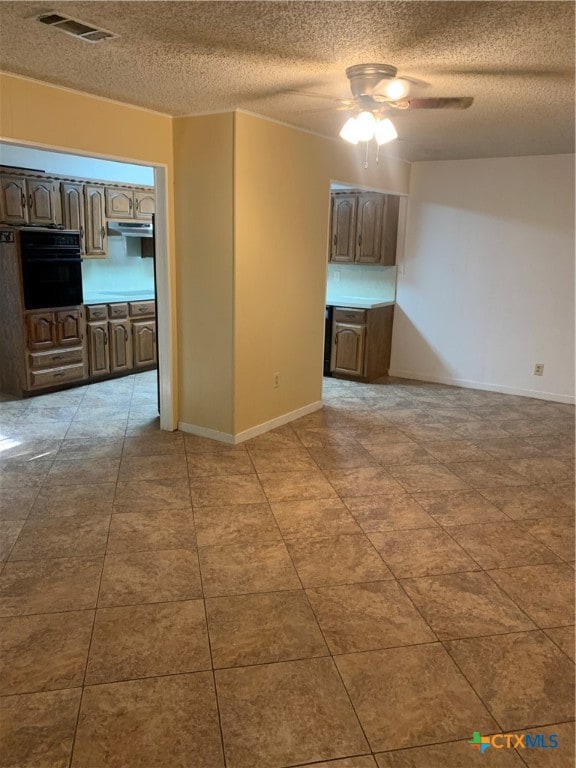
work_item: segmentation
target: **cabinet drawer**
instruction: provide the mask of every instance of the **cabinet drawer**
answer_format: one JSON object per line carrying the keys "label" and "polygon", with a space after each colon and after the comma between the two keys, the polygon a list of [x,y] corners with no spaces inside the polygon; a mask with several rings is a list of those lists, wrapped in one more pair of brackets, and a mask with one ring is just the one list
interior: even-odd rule
{"label": "cabinet drawer", "polygon": [[83,363],[79,364],[39,371],[30,371],[30,382],[31,388],[35,388],[46,387],[60,384],[66,382],[78,380],[82,380],[85,376]]}
{"label": "cabinet drawer", "polygon": [[120,319],[128,317],[128,303],[115,303],[113,304],[109,304],[108,307],[109,317],[113,319]]}
{"label": "cabinet drawer", "polygon": [[136,302],[129,302],[129,313],[131,317],[140,316],[155,316],[155,302],[152,300],[148,301]]}
{"label": "cabinet drawer", "polygon": [[30,368],[34,369],[53,368],[57,366],[63,366],[75,363],[83,363],[83,347],[81,347],[43,352],[29,353],[29,362]]}
{"label": "cabinet drawer", "polygon": [[333,316],[334,322],[341,322],[361,324],[366,324],[366,319],[367,311],[360,309],[338,308],[335,307]]}
{"label": "cabinet drawer", "polygon": [[107,319],[108,315],[108,309],[107,305],[104,304],[100,305],[89,305],[86,307],[87,311],[87,319],[90,321]]}

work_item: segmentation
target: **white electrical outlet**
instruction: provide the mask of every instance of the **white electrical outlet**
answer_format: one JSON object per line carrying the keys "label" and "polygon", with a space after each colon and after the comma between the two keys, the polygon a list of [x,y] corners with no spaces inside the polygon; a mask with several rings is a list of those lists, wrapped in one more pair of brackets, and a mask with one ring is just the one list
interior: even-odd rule
{"label": "white electrical outlet", "polygon": [[273,388],[279,388],[280,384],[280,373],[276,371],[273,375]]}
{"label": "white electrical outlet", "polygon": [[536,363],[534,369],[534,375],[542,376],[544,371],[544,364],[542,363]]}

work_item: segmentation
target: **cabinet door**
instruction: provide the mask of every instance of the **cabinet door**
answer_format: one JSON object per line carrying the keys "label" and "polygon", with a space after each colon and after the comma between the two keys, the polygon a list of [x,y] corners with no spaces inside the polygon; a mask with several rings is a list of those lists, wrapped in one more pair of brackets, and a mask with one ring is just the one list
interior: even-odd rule
{"label": "cabinet door", "polygon": [[46,225],[56,223],[55,200],[55,187],[53,182],[44,180],[32,179],[26,179],[26,187],[28,194],[29,222],[33,224]]}
{"label": "cabinet door", "polygon": [[134,193],[134,217],[137,219],[146,219],[150,220],[155,211],[155,196],[153,191],[135,190]]}
{"label": "cabinet door", "polygon": [[77,346],[81,344],[83,340],[83,327],[84,323],[81,309],[71,309],[56,312],[56,334],[58,346]]}
{"label": "cabinet door", "polygon": [[132,336],[130,332],[130,321],[126,319],[120,320],[110,321],[109,326],[110,372],[117,372],[133,369]]}
{"label": "cabinet door", "polygon": [[359,376],[364,376],[364,358],[366,326],[352,325],[340,323],[333,323],[333,338],[331,364],[331,372]]}
{"label": "cabinet door", "polygon": [[380,249],[384,196],[377,193],[364,193],[359,196],[357,214],[355,259],[356,263],[375,264],[380,263],[381,254]]}
{"label": "cabinet door", "polygon": [[396,255],[399,211],[400,197],[392,195],[385,195],[385,202],[381,242],[381,264],[387,266],[392,266],[396,264]]}
{"label": "cabinet door", "polygon": [[28,219],[28,213],[26,197],[25,182],[24,178],[2,177],[1,182],[0,209],[0,217],[3,222],[11,224],[20,224],[27,223]]}
{"label": "cabinet door", "polygon": [[331,233],[331,242],[330,261],[337,263],[353,263],[355,254],[355,243],[357,195],[333,195],[332,200]]}
{"label": "cabinet door", "polygon": [[103,257],[107,256],[107,245],[106,232],[104,222],[104,188],[86,185],[84,188],[86,232],[86,256]]}
{"label": "cabinet door", "polygon": [[35,312],[27,315],[28,347],[31,350],[37,350],[48,349],[57,346],[57,338],[54,312]]}
{"label": "cabinet door", "polygon": [[85,216],[83,192],[82,184],[62,182],[60,188],[61,192],[63,223],[65,229],[76,230],[80,231],[80,237],[81,253],[85,254]]}
{"label": "cabinet door", "polygon": [[156,326],[155,322],[150,320],[146,321],[132,321],[134,360],[134,368],[138,368],[147,367],[156,364],[157,360],[156,343]]}
{"label": "cabinet door", "polygon": [[126,190],[110,188],[106,188],[106,215],[110,218],[133,218],[134,214],[133,210],[134,206],[133,194],[132,190]]}
{"label": "cabinet door", "polygon": [[87,326],[89,362],[89,370],[90,376],[96,376],[108,374],[110,369],[109,362],[108,331],[108,322],[102,322],[100,323],[89,323]]}

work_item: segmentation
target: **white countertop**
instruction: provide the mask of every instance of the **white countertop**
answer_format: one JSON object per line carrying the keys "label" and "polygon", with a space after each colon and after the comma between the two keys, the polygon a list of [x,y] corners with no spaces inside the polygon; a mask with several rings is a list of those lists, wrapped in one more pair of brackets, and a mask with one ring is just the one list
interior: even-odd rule
{"label": "white countertop", "polygon": [[328,295],[326,298],[326,305],[330,306],[347,308],[368,309],[372,309],[394,305],[395,301],[377,297],[373,298],[357,297],[350,296],[342,297],[336,297]]}
{"label": "white countertop", "polygon": [[120,291],[99,291],[101,292],[89,291],[84,293],[84,304],[101,304],[134,301],[154,300],[154,293],[152,290],[134,291]]}

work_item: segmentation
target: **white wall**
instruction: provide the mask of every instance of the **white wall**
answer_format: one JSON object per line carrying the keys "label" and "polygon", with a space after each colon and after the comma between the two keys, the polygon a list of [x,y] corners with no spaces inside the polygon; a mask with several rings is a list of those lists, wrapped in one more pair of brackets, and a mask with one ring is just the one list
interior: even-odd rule
{"label": "white wall", "polygon": [[132,184],[154,185],[154,170],[150,167],[97,159],[81,156],[35,149],[0,142],[0,164],[39,170],[60,175],[67,175],[107,181],[114,181]]}
{"label": "white wall", "polygon": [[92,294],[111,290],[120,293],[124,291],[147,291],[154,292],[154,259],[141,257],[140,240],[136,238],[125,238],[121,236],[108,236],[108,257],[104,259],[91,258],[84,258],[82,265],[83,289],[85,299]]}
{"label": "white wall", "polygon": [[[391,364],[391,374],[563,401],[574,401],[574,155],[547,156],[416,163],[412,166],[404,258],[399,266]],[[544,376],[533,376],[534,364],[545,363]]]}

